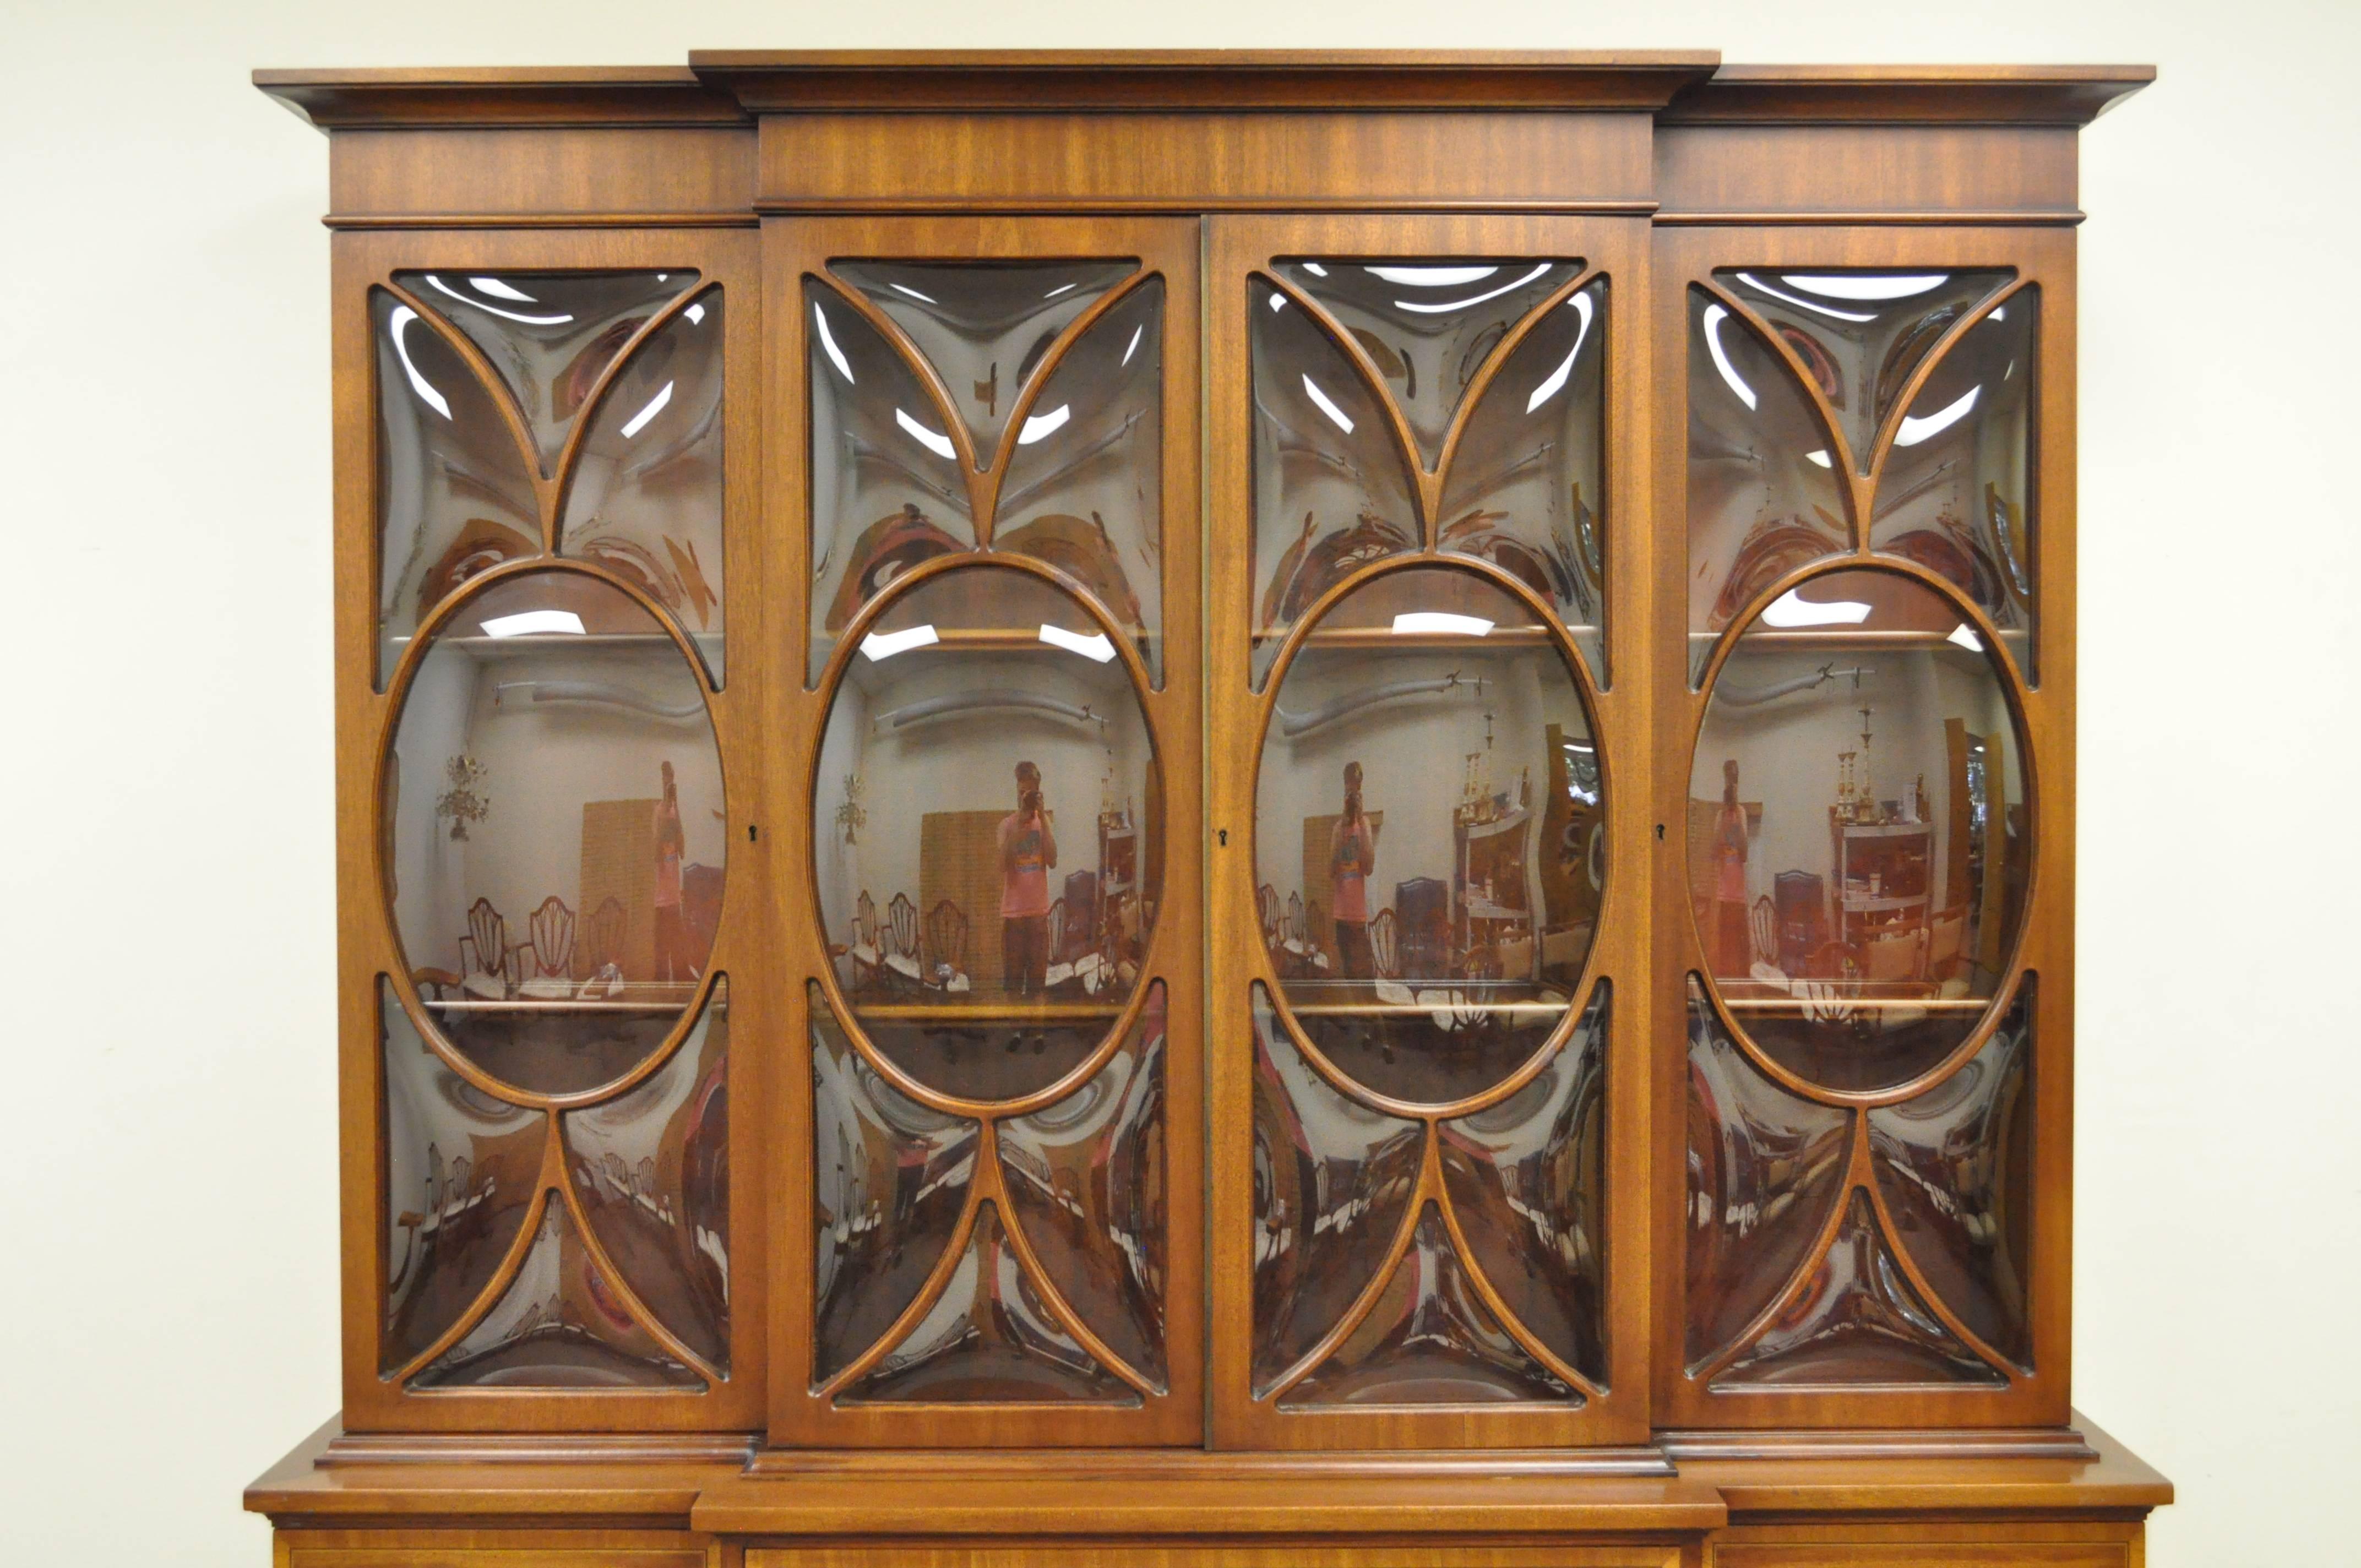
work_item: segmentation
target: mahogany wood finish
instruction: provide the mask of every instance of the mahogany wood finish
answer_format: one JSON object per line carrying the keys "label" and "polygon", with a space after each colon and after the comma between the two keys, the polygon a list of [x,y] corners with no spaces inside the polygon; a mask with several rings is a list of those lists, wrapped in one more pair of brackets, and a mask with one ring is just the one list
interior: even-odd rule
{"label": "mahogany wood finish", "polygon": [[[2076,137],[2154,72],[2147,68],[1727,66],[1704,53],[707,52],[680,68],[258,71],[258,87],[330,135],[344,1409],[246,1494],[275,1525],[278,1568],[1012,1568],[1017,1563],[1137,1563],[1156,1568],[1891,1568],[2141,1562],[2141,1521],[2170,1486],[2070,1408],[2074,834]],[[1897,429],[1852,455],[1828,388],[1718,273],[1995,269],[2006,288],[1952,324],[1905,382],[1895,422],[1943,352],[1995,306],[2039,292],[2029,503],[2038,680],[1982,610],[1959,600],[2000,667],[2023,773],[2026,875],[2014,947],[1993,956],[2004,998],[2035,975],[2025,1351],[1991,1386],[1714,1384],[1737,1347],[1689,1366],[1688,975],[1709,971],[1685,844],[1694,751],[1728,633],[1692,689],[1686,469],[1692,289],[1762,335],[1838,455],[1831,466],[1851,557],[1866,563],[1875,471]],[[404,951],[394,924],[384,762],[431,636],[470,593],[536,569],[595,579],[639,602],[693,661],[686,628],[610,568],[556,555],[588,408],[549,466],[528,463],[537,553],[490,570],[423,612],[417,636],[379,672],[377,290],[487,387],[502,384],[485,351],[396,276],[680,269],[701,290],[639,322],[624,352],[652,342],[694,299],[726,298],[722,520],[727,678],[702,698],[726,790],[727,879],[707,972],[693,1001],[727,978],[730,1049],[727,1370],[677,1338],[628,1287],[611,1305],[704,1375],[701,1389],[514,1385],[421,1392],[404,1377],[459,1340],[524,1268],[544,1204],[572,1214],[594,1263],[622,1280],[585,1222],[556,1118],[657,1070],[583,1093],[518,1094],[436,1031],[462,981]],[[1288,1408],[1254,1387],[1254,996],[1279,999],[1256,870],[1257,773],[1282,676],[1322,612],[1405,567],[1444,565],[1508,596],[1538,624],[1513,633],[1565,655],[1587,708],[1604,780],[1604,899],[1562,1041],[1594,989],[1612,988],[1605,1056],[1603,1370],[1585,1374],[1510,1327],[1578,1399]],[[829,707],[861,638],[895,598],[985,559],[1078,595],[1121,656],[1161,768],[1161,903],[1128,1000],[1042,1011],[1109,1025],[1106,1040],[1054,1085],[1000,1103],[929,1086],[863,1033],[857,1014],[925,1014],[939,1000],[914,980],[891,1004],[856,1007],[822,928],[814,822]],[[1259,279],[1334,340],[1392,439],[1418,450],[1367,347],[1274,264],[1286,258],[1581,261],[1545,305],[1605,279],[1603,493],[1587,499],[1604,528],[1606,681],[1550,601],[1510,572],[1437,550],[1444,484],[1472,409],[1539,318],[1525,316],[1477,373],[1432,471],[1410,465],[1414,549],[1341,576],[1285,631],[1268,680],[1252,664],[1255,531],[1249,280]],[[893,1094],[980,1124],[960,1236],[984,1201],[1009,1207],[998,1125],[1082,1084],[1162,989],[1165,1374],[1160,1386],[1127,1367],[1053,1289],[1037,1303],[1138,1398],[1130,1403],[838,1403],[949,1286],[950,1253],[885,1339],[827,1379],[816,1376],[814,1007]],[[1049,375],[1139,282],[1070,321],[1008,390],[1011,416],[990,451],[908,334],[832,269],[840,261],[1130,261],[1162,280],[1161,674],[1062,568],[994,549],[993,515],[1018,433]],[[816,570],[807,279],[860,317],[907,367],[958,457],[978,549],[913,566],[838,636],[826,668],[807,670]],[[543,1128],[532,1208],[478,1300],[422,1351],[386,1343],[387,1106],[379,1014],[409,1014],[452,1075],[522,1106]],[[1906,1083],[1872,1091],[1819,1091],[1747,1046],[1764,1080],[1854,1116],[1839,1152],[1884,1226],[1866,1117],[1956,1075],[1999,1025],[1996,1002],[1971,1036]],[[1440,1107],[1360,1093],[1365,1107],[1425,1124],[1409,1213],[1444,1194],[1437,1124],[1515,1094],[1542,1067]],[[2004,1360],[1899,1258],[1940,1329],[1988,1362]],[[576,953],[621,951],[612,916],[572,899]],[[1384,1267],[1288,1382],[1376,1311]],[[1332,1083],[1342,1080],[1282,1003],[1273,1024]],[[506,440],[531,453],[524,412],[495,399]],[[1817,1251],[1760,1315],[1792,1311]],[[1829,564],[1786,573],[1732,627]],[[1957,599],[1926,567],[1876,565]],[[1496,1319],[1511,1316],[1480,1272],[1470,1288]],[[531,899],[496,899],[523,940]],[[1334,647],[1381,647],[1378,630],[1336,631]]]}

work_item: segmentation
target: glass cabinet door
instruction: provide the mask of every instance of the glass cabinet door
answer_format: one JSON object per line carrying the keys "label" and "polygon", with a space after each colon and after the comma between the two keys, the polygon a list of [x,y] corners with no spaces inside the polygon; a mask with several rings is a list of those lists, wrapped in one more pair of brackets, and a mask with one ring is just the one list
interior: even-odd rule
{"label": "glass cabinet door", "polygon": [[346,1094],[373,1137],[348,1154],[346,1213],[370,1219],[347,1238],[353,1302],[347,1423],[408,1427],[723,1429],[759,1419],[761,1280],[731,1267],[746,1239],[744,1192],[731,1183],[732,1024],[763,1023],[760,1001],[730,982],[754,912],[734,862],[759,792],[744,741],[762,686],[727,660],[748,545],[726,522],[734,469],[731,381],[757,365],[751,239],[651,233],[630,237],[354,236],[338,239],[348,384],[367,389],[368,485],[346,498],[342,536],[375,611],[364,657],[344,666],[347,855],[380,896],[348,905]]}
{"label": "glass cabinet door", "polygon": [[2036,860],[2070,854],[2066,716],[2042,697],[2042,649],[2070,634],[2071,606],[2040,591],[2054,571],[2042,519],[2062,500],[2037,462],[2044,396],[2067,369],[2051,353],[2042,313],[2071,300],[2063,243],[2031,235],[2004,247],[1943,237],[1681,235],[1659,258],[1662,322],[1685,345],[1665,383],[1683,485],[1665,509],[1686,543],[1660,565],[1666,729],[1686,738],[1683,873],[1659,916],[1668,1062],[1683,1063],[1660,1113],[1685,1127],[1683,1175],[1665,1174],[1662,1212],[1679,1223],[1682,1293],[1659,1342],[1662,1420],[1701,1427],[2064,1420],[2061,1305],[2035,1287],[2064,1274],[2064,1210],[2034,1201],[2037,1173],[2066,1150],[2044,1089],[2064,1080],[2064,987],[2042,982],[2071,936]]}
{"label": "glass cabinet door", "polygon": [[1645,229],[1563,221],[1457,223],[1236,219],[1213,224],[1213,519],[1223,539],[1210,587],[1213,968],[1215,1423],[1221,1441],[1261,1447],[1504,1445],[1639,1440],[1645,1431],[1637,1270],[1616,1268],[1643,1217],[1643,1194],[1609,1194],[1616,1157],[1638,1157],[1641,1101],[1617,1111],[1647,1003],[1638,941],[1644,888],[1623,885],[1628,816],[1644,809],[1645,773],[1613,685],[1618,513],[1609,392],[1621,376],[1615,316]]}
{"label": "glass cabinet door", "polygon": [[1187,223],[943,223],[793,225],[794,383],[779,399],[808,530],[790,582],[804,693],[778,751],[810,867],[791,916],[808,1051],[796,1051],[794,1221],[784,1227],[796,1323],[774,1391],[774,1429],[790,1441],[1054,1444],[1193,1442],[1202,1426],[1197,1054],[1200,931],[1195,655],[1195,225]]}

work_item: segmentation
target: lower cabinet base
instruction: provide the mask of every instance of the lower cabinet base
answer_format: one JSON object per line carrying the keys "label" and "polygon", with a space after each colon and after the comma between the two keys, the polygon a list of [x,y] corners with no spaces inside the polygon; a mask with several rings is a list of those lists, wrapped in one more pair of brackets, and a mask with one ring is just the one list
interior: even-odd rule
{"label": "lower cabinet base", "polygon": [[2085,1421],[2086,1444],[2018,1442],[2008,1454],[1874,1438],[1815,1445],[1664,1442],[1644,1450],[1482,1455],[1388,1453],[1295,1456],[1163,1453],[764,1453],[551,1459],[549,1447],[471,1447],[360,1460],[326,1428],[249,1488],[246,1505],[273,1520],[275,1568],[2143,1568],[2145,1517],[2173,1496],[2168,1482]]}
{"label": "lower cabinet base", "polygon": [[1340,1545],[1318,1541],[1181,1543],[1088,1539],[1020,1540],[983,1544],[846,1542],[775,1544],[682,1533],[549,1530],[501,1530],[288,1529],[275,1533],[275,1568],[2142,1568],[2144,1526],[2138,1522],[2024,1523],[1933,1519],[1904,1523],[1736,1524],[1682,1541],[1602,1544],[1574,1538],[1518,1545],[1452,1541]]}

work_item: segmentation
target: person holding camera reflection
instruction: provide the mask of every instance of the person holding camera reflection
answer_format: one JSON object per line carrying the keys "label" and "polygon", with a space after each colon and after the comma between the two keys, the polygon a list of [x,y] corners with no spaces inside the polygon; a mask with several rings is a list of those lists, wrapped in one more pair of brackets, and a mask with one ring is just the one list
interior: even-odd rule
{"label": "person holding camera reflection", "polygon": [[1345,765],[1343,810],[1331,829],[1329,853],[1332,919],[1339,965],[1344,979],[1359,980],[1374,979],[1373,953],[1368,937],[1367,878],[1375,872],[1375,833],[1364,809],[1362,798],[1363,768],[1357,759]]}
{"label": "person holding camera reflection", "polygon": [[1016,764],[1017,809],[1003,818],[997,829],[1003,887],[1002,895],[1004,988],[1014,996],[1039,995],[1045,989],[1049,943],[1048,916],[1049,905],[1049,872],[1058,864],[1056,841],[1047,817],[1039,770],[1031,761],[1022,761]]}

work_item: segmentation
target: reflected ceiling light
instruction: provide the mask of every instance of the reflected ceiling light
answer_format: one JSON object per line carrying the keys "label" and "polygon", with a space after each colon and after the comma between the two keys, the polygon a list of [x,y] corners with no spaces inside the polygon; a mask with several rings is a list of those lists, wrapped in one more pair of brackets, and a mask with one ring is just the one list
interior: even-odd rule
{"label": "reflected ceiling light", "polygon": [[1832,298],[1858,301],[1889,301],[1912,297],[1931,291],[1948,281],[1948,273],[1917,275],[1813,274],[1782,274],[1782,280],[1791,286]]}
{"label": "reflected ceiling light", "polygon": [[923,445],[944,459],[954,459],[956,455],[953,444],[947,435],[932,431],[920,424],[906,411],[897,407],[895,411],[896,423]]}
{"label": "reflected ceiling light", "polygon": [[405,339],[407,327],[418,318],[417,313],[406,306],[398,306],[390,318],[390,328],[394,345],[410,383],[417,395],[448,420],[453,417],[447,400],[443,394],[423,378],[408,355]]}
{"label": "reflected ceiling light", "polygon": [[934,304],[939,302],[932,297],[900,283],[889,283],[891,289],[910,298],[929,304]]}
{"label": "reflected ceiling light", "polygon": [[1897,446],[1912,446],[1929,439],[1956,423],[1972,411],[1981,391],[1981,385],[1971,389],[1952,404],[1924,419],[1905,417],[1894,439]]}
{"label": "reflected ceiling light", "polygon": [[1371,275],[1388,282],[1408,287],[1434,288],[1457,287],[1478,281],[1495,275],[1499,269],[1498,266],[1478,265],[1475,266],[1371,266],[1364,269]]}
{"label": "reflected ceiling light", "polygon": [[673,393],[675,383],[668,380],[639,412],[632,417],[621,429],[621,436],[627,440],[635,437],[669,402]]}
{"label": "reflected ceiling light", "polygon": [[1569,378],[1575,360],[1583,345],[1593,319],[1594,307],[1587,293],[1574,295],[1567,302],[1581,317],[1576,341],[1565,358],[1534,390],[1529,398],[1525,411],[1530,414],[1563,389]]}
{"label": "reflected ceiling light", "polygon": [[2005,314],[2005,305],[1996,307],[1989,313],[1988,320],[1995,322],[2004,321]]}
{"label": "reflected ceiling light", "polygon": [[1110,639],[1103,633],[1085,635],[1044,622],[1038,629],[1039,641],[1081,654],[1101,663],[1108,663],[1115,657],[1115,649]]}
{"label": "reflected ceiling light", "polygon": [[1355,428],[1354,422],[1319,387],[1307,373],[1302,375],[1302,384],[1308,395],[1323,412],[1345,433],[1351,433]]}
{"label": "reflected ceiling light", "polygon": [[823,349],[836,368],[849,384],[855,383],[855,378],[846,356],[834,339],[823,310],[815,302],[814,313]]}
{"label": "reflected ceiling light", "polygon": [[1018,436],[1018,445],[1032,444],[1052,433],[1068,422],[1071,416],[1071,405],[1062,404],[1049,413],[1031,416],[1027,419]]}
{"label": "reflected ceiling light", "polygon": [[1271,310],[1275,313],[1284,308],[1286,302],[1284,295],[1274,290],[1269,297],[1268,303]]}
{"label": "reflected ceiling light", "polygon": [[702,302],[696,302],[689,305],[684,313],[692,324],[701,324],[705,313],[705,308]]}
{"label": "reflected ceiling light", "polygon": [[444,283],[435,274],[425,274],[425,281],[432,287],[451,298],[478,310],[523,324],[541,325],[557,325],[573,322],[576,318],[569,313],[544,316],[533,316],[503,310],[461,293]]}
{"label": "reflected ceiling light", "polygon": [[904,652],[935,644],[939,641],[936,629],[930,624],[923,624],[905,630],[891,632],[873,632],[865,636],[860,645],[861,651],[871,662],[878,662]]}
{"label": "reflected ceiling light", "polygon": [[571,610],[540,609],[489,619],[481,622],[481,629],[488,635],[495,639],[549,633],[581,635],[587,630],[578,615]]}
{"label": "reflected ceiling light", "polygon": [[1831,455],[1825,450],[1816,450],[1806,454],[1806,460],[1823,468],[1832,468],[1833,465]]}
{"label": "reflected ceiling light", "polygon": [[1144,332],[1144,323],[1136,327],[1118,366],[1127,365],[1139,345]]}
{"label": "reflected ceiling light", "polygon": [[[1501,296],[1542,276],[1548,270],[1550,264],[1543,261],[1523,276],[1482,293],[1456,301],[1428,303],[1406,301],[1392,302],[1396,308],[1421,313],[1445,313],[1471,307]],[[1499,269],[1482,269],[1480,275],[1488,275]]]}
{"label": "reflected ceiling light", "polygon": [[1481,637],[1488,634],[1495,625],[1491,620],[1455,613],[1430,611],[1398,612],[1393,620],[1391,630],[1394,634],[1451,634]]}
{"label": "reflected ceiling light", "polygon": [[1750,273],[1740,272],[1735,275],[1739,280],[1763,293],[1795,306],[1837,320],[1857,323],[1871,323],[1876,319],[1873,314],[1845,312],[1810,302],[1771,286]]}
{"label": "reflected ceiling light", "polygon": [[1704,325],[1710,355],[1717,368],[1725,382],[1750,410],[1757,409],[1758,400],[1754,391],[1736,372],[1724,349],[1719,334],[1720,325],[1730,313],[1721,304],[1714,303],[1708,306],[1704,315]]}
{"label": "reflected ceiling light", "polygon": [[1946,641],[1974,652],[1984,652],[1984,645],[1976,632],[1963,621],[1947,637]]}
{"label": "reflected ceiling light", "polygon": [[1770,627],[1788,629],[1834,625],[1856,625],[1865,620],[1872,612],[1872,606],[1859,601],[1846,600],[1822,602],[1804,600],[1797,590],[1791,589],[1767,607],[1761,619]]}
{"label": "reflected ceiling light", "polygon": [[[468,278],[469,284],[479,291],[499,298],[523,303],[540,303],[537,300],[495,277],[478,276]],[[658,280],[663,281],[661,274]]]}
{"label": "reflected ceiling light", "polygon": [[1077,287],[1079,283],[1073,282],[1069,282],[1052,289],[1044,295],[1043,299],[1052,299]]}
{"label": "reflected ceiling light", "polygon": [[1326,269],[1316,262],[1306,261],[1301,264],[1302,269],[1314,276],[1324,278],[1328,276]]}

